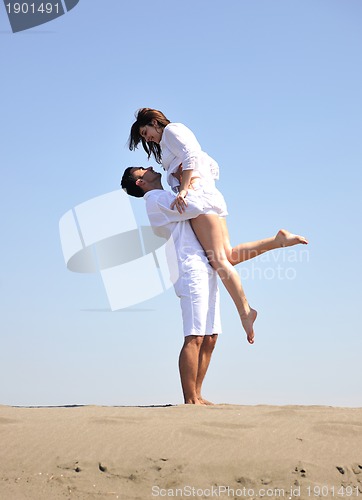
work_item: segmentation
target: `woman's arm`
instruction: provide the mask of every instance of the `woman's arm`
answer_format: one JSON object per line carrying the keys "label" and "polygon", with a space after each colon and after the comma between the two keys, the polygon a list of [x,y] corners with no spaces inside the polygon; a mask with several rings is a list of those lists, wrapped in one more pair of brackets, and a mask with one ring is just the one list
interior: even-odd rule
{"label": "woman's arm", "polygon": [[172,208],[176,207],[179,213],[183,213],[187,205],[185,198],[186,197],[191,180],[194,175],[194,171],[198,164],[200,153],[202,154],[201,147],[196,138],[190,129],[183,125],[178,123],[170,123],[164,130],[162,138],[162,147],[166,146],[180,161],[182,165],[182,171],[179,170],[173,174],[180,182],[179,192],[171,207]]}
{"label": "woman's arm", "polygon": [[180,214],[185,211],[187,204],[186,198],[188,191],[189,184],[190,185],[194,170],[186,170],[182,171],[181,180],[179,191],[175,199],[172,203],[170,207],[172,210],[175,206]]}
{"label": "woman's arm", "polygon": [[201,151],[201,147],[192,131],[182,124],[176,123],[171,123],[164,129],[162,137],[161,147],[167,147],[179,161],[180,165],[182,162],[183,173],[187,170],[192,170],[196,169]]}

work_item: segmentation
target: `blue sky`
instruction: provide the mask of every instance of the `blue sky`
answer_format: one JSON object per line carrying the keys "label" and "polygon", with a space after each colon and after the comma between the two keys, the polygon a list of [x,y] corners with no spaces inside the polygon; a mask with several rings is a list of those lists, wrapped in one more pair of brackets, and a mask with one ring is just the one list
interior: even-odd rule
{"label": "blue sky", "polygon": [[[173,290],[128,309],[111,313],[100,276],[71,273],[64,264],[57,223],[64,213],[80,203],[117,189],[124,166],[150,164],[142,151],[129,152],[126,143],[136,109],[145,106],[161,109],[171,121],[183,122],[193,130],[205,150],[218,161],[222,173],[218,185],[229,205],[228,225],[233,244],[273,235],[281,226],[304,235],[311,241],[307,251],[303,248],[274,253],[239,268],[249,301],[258,311],[255,346],[248,346],[230,297],[222,290],[223,328],[205,384],[205,397],[220,403],[251,404],[321,404],[360,407],[361,297],[360,232],[362,140],[362,35],[361,31],[362,5],[358,0],[274,0],[182,1],[131,2],[82,0],[71,12],[49,23],[17,34],[11,32],[4,5],[0,5],[1,110],[0,131],[2,267],[0,281],[1,304],[0,404],[25,405],[95,404],[116,405],[182,403],[177,361],[183,339],[179,306]],[[146,221],[142,199],[131,202],[138,219]]]}

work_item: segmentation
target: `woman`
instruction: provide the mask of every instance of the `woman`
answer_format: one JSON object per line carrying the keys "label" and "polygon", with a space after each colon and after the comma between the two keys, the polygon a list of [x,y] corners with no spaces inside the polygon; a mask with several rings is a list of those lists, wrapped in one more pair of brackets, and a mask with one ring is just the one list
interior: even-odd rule
{"label": "woman", "polygon": [[[148,108],[142,108],[137,113],[135,122],[132,126],[129,141],[130,150],[136,149],[140,141],[149,158],[153,154],[157,163],[161,164],[168,172],[167,180],[173,189],[179,187],[178,192],[174,205],[180,211],[184,210],[187,203],[186,198],[188,190],[196,180],[201,178],[200,173],[207,175],[205,164],[207,159],[191,132],[181,126],[172,127],[171,123],[162,112]],[[213,187],[212,171],[210,166],[210,173],[207,179],[206,193],[202,188],[201,196],[206,195],[205,213],[196,218],[191,220],[192,227],[207,255],[211,265],[215,268],[234,302],[236,306],[249,343],[254,343],[254,337],[253,324],[257,315],[256,311],[250,308],[244,293],[238,274],[228,259],[227,254],[231,255],[231,246],[229,242],[224,216],[227,215],[226,206],[221,194]],[[218,207],[214,206],[212,198],[214,193]],[[182,172],[178,169],[182,164]]]}
{"label": "woman", "polygon": [[[233,249],[230,242],[225,217],[227,213],[226,203],[222,195],[215,187],[215,181],[218,177],[218,164],[202,150],[194,134],[182,124],[170,122],[161,111],[149,108],[141,108],[136,115],[136,121],[132,124],[129,140],[129,150],[135,150],[141,141],[149,159],[152,154],[157,162],[167,171],[167,181],[171,187],[178,194],[172,206],[181,212],[187,205],[187,193],[190,188],[203,200],[204,213],[190,221],[196,235],[205,251],[210,263],[217,272],[235,304],[249,343],[254,344],[254,337],[253,324],[258,313],[249,306],[238,274],[233,266],[245,259],[240,253],[240,246]],[[281,246],[287,246],[298,243],[306,243],[306,239],[281,230],[275,238]],[[260,254],[265,250],[261,249]]]}

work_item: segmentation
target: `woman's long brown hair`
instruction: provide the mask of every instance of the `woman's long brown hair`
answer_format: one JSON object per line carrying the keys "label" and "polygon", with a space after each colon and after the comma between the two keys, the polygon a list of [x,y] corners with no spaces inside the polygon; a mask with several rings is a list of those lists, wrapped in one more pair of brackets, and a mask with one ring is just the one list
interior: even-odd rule
{"label": "woman's long brown hair", "polygon": [[157,163],[162,164],[162,159],[161,148],[158,143],[148,142],[140,135],[140,127],[148,125],[156,118],[158,125],[162,128],[166,127],[170,122],[161,111],[149,108],[141,108],[135,113],[136,119],[131,128],[129,139],[129,150],[135,150],[140,142],[142,142],[143,149],[145,150],[149,159],[152,153]]}

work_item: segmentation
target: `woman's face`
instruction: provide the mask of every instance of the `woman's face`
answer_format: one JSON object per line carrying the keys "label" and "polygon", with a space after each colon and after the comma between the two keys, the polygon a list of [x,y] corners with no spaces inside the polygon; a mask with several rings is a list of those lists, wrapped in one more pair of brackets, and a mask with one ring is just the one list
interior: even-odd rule
{"label": "woman's face", "polygon": [[160,143],[162,137],[163,129],[158,123],[157,120],[153,119],[151,123],[146,125],[139,128],[140,136],[146,140],[146,142],[151,142]]}

